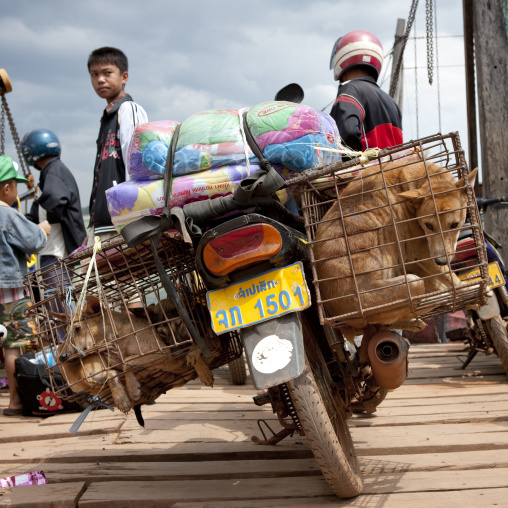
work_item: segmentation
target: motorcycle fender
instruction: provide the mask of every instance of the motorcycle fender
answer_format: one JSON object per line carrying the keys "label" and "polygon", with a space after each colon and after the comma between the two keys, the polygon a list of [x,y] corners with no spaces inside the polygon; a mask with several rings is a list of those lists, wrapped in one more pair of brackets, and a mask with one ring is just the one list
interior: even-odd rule
{"label": "motorcycle fender", "polygon": [[479,317],[483,320],[487,320],[492,318],[500,313],[500,309],[498,301],[495,294],[488,297],[488,303],[480,307],[477,312]]}
{"label": "motorcycle fender", "polygon": [[263,322],[241,330],[242,337],[249,368],[255,388],[262,389],[278,385],[299,377],[305,370],[305,365],[302,327],[299,313],[292,313],[267,321]]}

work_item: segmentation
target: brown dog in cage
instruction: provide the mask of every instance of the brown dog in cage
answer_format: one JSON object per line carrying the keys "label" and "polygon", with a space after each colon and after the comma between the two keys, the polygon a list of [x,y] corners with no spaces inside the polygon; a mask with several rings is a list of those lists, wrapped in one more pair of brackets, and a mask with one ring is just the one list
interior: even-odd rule
{"label": "brown dog in cage", "polygon": [[[199,348],[192,344],[184,356],[176,357],[166,346],[170,338],[176,343],[190,340],[187,330],[177,315],[173,305],[167,300],[162,300],[160,304],[147,306],[146,310],[151,322],[160,324],[152,326],[147,319],[143,308],[137,309],[135,315],[111,311],[112,324],[106,311],[102,316],[99,298],[88,295],[81,314],[81,320],[77,315],[70,330],[70,315],[52,312],[53,318],[67,322],[69,332],[67,341],[59,346],[58,351],[62,374],[70,387],[76,393],[98,394],[107,384],[110,389],[114,405],[125,414],[141,399],[142,389],[136,377],[134,368],[159,366],[160,370],[184,375],[190,369],[195,369],[202,382],[210,387],[213,383],[213,376]],[[83,352],[84,356],[76,355],[78,348]],[[125,387],[122,382],[123,376]]]}
{"label": "brown dog in cage", "polygon": [[[460,229],[466,219],[467,197],[465,187],[474,185],[477,169],[458,181],[449,170],[432,163],[422,161],[404,165],[398,160],[382,164],[382,172],[379,165],[362,170],[360,177],[346,186],[317,227],[313,249],[320,296],[328,315],[333,318],[339,317],[343,333],[349,338],[361,334],[369,323],[410,330],[421,330],[426,324],[414,314],[409,303],[414,297],[423,295],[427,291],[438,291],[460,286],[461,282],[449,268],[449,262],[453,259]],[[352,319],[340,318],[350,314]]]}

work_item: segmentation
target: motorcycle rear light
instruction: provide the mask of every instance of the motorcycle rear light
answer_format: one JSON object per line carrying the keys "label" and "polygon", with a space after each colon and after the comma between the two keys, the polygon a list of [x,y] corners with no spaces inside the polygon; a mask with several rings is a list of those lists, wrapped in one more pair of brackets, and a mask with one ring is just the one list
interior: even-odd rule
{"label": "motorcycle rear light", "polygon": [[223,276],[247,265],[269,259],[278,253],[282,246],[282,239],[280,233],[273,226],[266,224],[255,224],[239,228],[219,236],[208,242],[203,249],[203,262],[207,269],[215,276]]}
{"label": "motorcycle rear light", "polygon": [[455,261],[462,261],[476,256],[477,254],[475,243],[473,238],[465,238],[467,239],[460,240],[457,244],[455,257]]}

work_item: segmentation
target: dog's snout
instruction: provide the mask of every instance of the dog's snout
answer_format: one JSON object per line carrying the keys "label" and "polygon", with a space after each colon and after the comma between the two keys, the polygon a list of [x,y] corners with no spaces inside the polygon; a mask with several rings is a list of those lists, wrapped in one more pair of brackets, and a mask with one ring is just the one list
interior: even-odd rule
{"label": "dog's snout", "polygon": [[442,257],[440,258],[435,258],[435,260],[434,260],[437,265],[442,266],[446,265],[448,262],[447,257]]}
{"label": "dog's snout", "polygon": [[62,362],[66,360],[67,360],[68,356],[68,354],[67,353],[63,353],[61,354],[60,354],[59,358]]}

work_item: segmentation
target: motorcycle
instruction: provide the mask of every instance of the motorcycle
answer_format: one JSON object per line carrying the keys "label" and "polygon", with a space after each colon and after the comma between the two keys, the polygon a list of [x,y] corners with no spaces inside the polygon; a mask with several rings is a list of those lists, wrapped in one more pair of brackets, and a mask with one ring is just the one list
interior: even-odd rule
{"label": "motorcycle", "polygon": [[[159,330],[167,322],[166,346],[170,352],[169,359],[178,364],[180,371],[171,372],[138,362],[131,351],[129,361],[116,364],[116,356],[108,356],[108,376],[122,378],[129,369],[133,370],[142,392],[137,404],[153,400],[167,390],[240,358],[244,350],[254,386],[259,392],[253,401],[260,406],[270,403],[282,429],[268,438],[260,425],[264,439],[252,438],[260,445],[272,445],[295,433],[305,436],[328,484],[337,497],[348,498],[360,494],[363,486],[359,465],[347,421],[357,411],[373,413],[389,391],[402,386],[408,372],[408,343],[398,333],[375,325],[366,326],[362,339],[347,340],[327,317],[316,291],[312,243],[317,225],[338,195],[338,186],[358,176],[358,159],[311,170],[285,181],[271,166],[252,139],[244,116],[245,135],[261,166],[261,171],[243,180],[233,194],[171,208],[165,206],[161,215],[145,217],[123,227],[121,241],[112,239],[103,243],[100,249],[88,249],[63,262],[63,270],[73,282],[73,287],[42,287],[40,272],[28,280],[31,295],[37,287],[49,298],[59,298],[67,304],[73,297],[79,309],[81,295],[94,293],[102,299],[104,316],[89,318],[113,323],[121,314],[110,310],[122,307],[123,324],[129,315],[124,305],[134,296],[140,297],[146,308],[145,296],[164,292],[178,313],[175,317],[161,316],[151,324]],[[445,136],[434,136],[382,152],[378,155],[390,157],[419,146],[424,158],[426,148],[442,150],[437,154],[447,165],[451,159]],[[448,302],[457,300],[455,293],[441,291],[433,301],[425,294],[419,303],[409,300],[395,304],[418,307],[422,318],[442,313]],[[92,384],[95,373],[74,383],[89,387],[82,395],[92,395],[89,403],[111,403],[112,399],[107,384]],[[44,304],[34,303],[35,312],[41,313],[36,326],[58,347],[56,330]],[[289,189],[300,194],[300,207],[303,216],[293,213],[276,198],[276,192]],[[122,350],[121,337],[111,337],[106,347],[103,334],[102,342],[95,341],[90,354],[99,359],[115,349]],[[164,177],[164,196],[170,196],[172,165],[178,130],[175,130]],[[65,358],[60,357],[56,365],[64,374],[71,365],[84,367],[79,352]],[[483,293],[484,280],[473,286],[461,302],[466,305]],[[462,171],[459,140],[452,136],[459,160],[449,171]],[[196,347],[200,350],[199,362],[188,350]],[[79,263],[85,261],[89,268],[86,276]],[[96,266],[97,277],[89,277],[92,266]],[[188,332],[176,334],[183,322]],[[98,325],[99,333],[107,328]]]}
{"label": "motorcycle", "polygon": [[[506,271],[504,262],[498,250],[502,247],[491,235],[484,231],[484,237],[488,262],[489,280],[488,284],[490,289],[487,303],[476,310],[468,309],[464,311],[468,327],[452,330],[445,333],[449,341],[465,341],[468,345],[466,358],[462,363],[461,369],[465,369],[479,352],[489,355],[495,353],[499,356],[504,368],[508,375],[508,335],[507,331],[508,309],[508,284],[506,278]],[[457,270],[462,270],[458,277],[464,281],[470,281],[479,276],[476,253],[470,248],[474,243],[472,230],[465,229],[460,235],[457,247],[456,259],[452,266]],[[503,196],[494,198],[477,197],[477,202],[480,212],[485,212],[488,206],[507,206],[508,198]]]}

